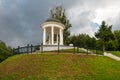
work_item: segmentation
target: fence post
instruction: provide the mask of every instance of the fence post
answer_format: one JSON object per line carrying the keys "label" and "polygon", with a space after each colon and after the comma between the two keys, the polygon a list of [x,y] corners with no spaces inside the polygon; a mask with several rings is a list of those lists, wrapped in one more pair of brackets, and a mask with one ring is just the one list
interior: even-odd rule
{"label": "fence post", "polygon": [[86,45],[85,44],[86,54],[88,54],[88,46]]}
{"label": "fence post", "polygon": [[15,55],[15,48],[13,48],[12,51],[13,55]]}
{"label": "fence post", "polygon": [[87,56],[88,54],[88,46],[86,46],[87,50]]}
{"label": "fence post", "polygon": [[41,54],[41,43],[39,46],[39,51]]}
{"label": "fence post", "polygon": [[79,49],[77,45],[77,55],[79,53]]}
{"label": "fence post", "polygon": [[31,52],[32,54],[32,49],[33,47],[31,43],[31,45]]}
{"label": "fence post", "polygon": [[75,44],[74,46],[74,55],[75,53]]}
{"label": "fence post", "polygon": [[58,55],[59,53],[59,41],[58,43]]}
{"label": "fence post", "polygon": [[97,54],[97,47],[96,49],[96,56]]}
{"label": "fence post", "polygon": [[29,52],[29,43],[27,46],[27,55]]}
{"label": "fence post", "polygon": [[20,50],[20,46],[18,46],[18,55],[20,53],[19,48]]}
{"label": "fence post", "polygon": [[88,53],[88,46],[87,48],[87,55]]}
{"label": "fence post", "polygon": [[41,43],[41,53],[43,53],[43,43]]}

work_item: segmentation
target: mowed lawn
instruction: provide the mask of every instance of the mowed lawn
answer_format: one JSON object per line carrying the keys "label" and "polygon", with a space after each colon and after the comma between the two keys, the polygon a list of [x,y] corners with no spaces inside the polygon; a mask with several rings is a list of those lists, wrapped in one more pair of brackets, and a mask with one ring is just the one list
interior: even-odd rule
{"label": "mowed lawn", "polygon": [[96,56],[80,54],[28,54],[30,55],[24,54],[25,55],[21,54],[23,55],[17,55],[9,58],[1,63],[0,64],[0,80],[120,80],[120,62],[114,60],[107,57],[101,56]]}

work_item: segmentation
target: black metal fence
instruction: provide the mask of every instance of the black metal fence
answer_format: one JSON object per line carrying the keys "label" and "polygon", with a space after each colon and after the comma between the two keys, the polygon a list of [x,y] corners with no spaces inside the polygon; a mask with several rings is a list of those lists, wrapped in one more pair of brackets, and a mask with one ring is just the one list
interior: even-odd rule
{"label": "black metal fence", "polygon": [[42,45],[31,45],[27,44],[29,45],[22,47],[18,46],[18,48],[13,48],[13,53],[14,55],[19,54],[27,53],[25,54],[27,54],[35,52],[38,50],[41,50],[39,51],[43,52],[42,49]]}
{"label": "black metal fence", "polygon": [[[79,53],[83,53],[90,54],[88,53],[102,54],[102,50],[98,49],[99,48],[93,49],[93,50],[87,47],[83,48],[85,49],[84,52],[81,52],[80,49],[81,47],[76,45],[75,44],[71,50],[70,49],[66,50],[68,49],[63,50],[65,49],[62,50],[59,48],[63,47],[59,45],[59,42],[57,46],[56,44],[56,47],[57,49],[51,52],[55,52],[59,54],[60,53],[65,53],[63,52],[70,53],[75,53],[73,54]],[[44,49],[43,48],[47,46],[43,46],[42,42],[41,45],[32,45],[28,44],[27,46],[22,47],[18,46],[18,47],[13,49],[13,53],[14,55],[19,54],[27,54],[32,53],[37,51],[41,53],[43,53]],[[54,46],[50,47],[51,48]],[[50,46],[50,45],[49,44],[49,46]]]}

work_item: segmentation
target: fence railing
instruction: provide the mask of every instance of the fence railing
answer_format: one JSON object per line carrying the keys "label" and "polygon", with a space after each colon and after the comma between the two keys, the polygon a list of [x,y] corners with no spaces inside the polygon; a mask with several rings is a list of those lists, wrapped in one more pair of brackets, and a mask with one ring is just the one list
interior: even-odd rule
{"label": "fence railing", "polygon": [[[63,46],[59,45],[59,42],[58,45],[45,45],[43,46],[42,42],[41,45],[29,45],[29,44],[26,46],[22,47],[18,46],[18,47],[13,49],[13,53],[14,55],[19,54],[27,54],[32,53],[37,51],[41,53],[43,53],[45,51],[45,47],[46,49],[50,49],[51,47],[51,51],[54,47],[54,50],[53,51],[58,53],[58,54],[62,52],[63,51],[65,50],[62,50],[61,52],[61,46],[62,48],[67,46]],[[89,53],[102,54],[102,51],[97,49],[94,49],[92,50],[86,47],[87,48],[83,48],[84,50],[83,49],[84,53],[89,54]],[[78,50],[82,47],[76,46],[74,44],[73,49],[72,51],[71,50],[68,49],[68,52],[74,53],[75,54],[81,52]],[[67,51],[66,49],[65,52],[67,52]],[[46,50],[46,51],[50,51],[48,50]]]}
{"label": "fence railing", "polygon": [[[38,50],[40,50],[42,45],[31,45],[27,44],[29,45],[22,47],[18,46],[18,48],[13,48],[13,54],[19,54],[26,53],[27,54],[35,52]],[[42,50],[41,49],[41,51],[42,51]]]}

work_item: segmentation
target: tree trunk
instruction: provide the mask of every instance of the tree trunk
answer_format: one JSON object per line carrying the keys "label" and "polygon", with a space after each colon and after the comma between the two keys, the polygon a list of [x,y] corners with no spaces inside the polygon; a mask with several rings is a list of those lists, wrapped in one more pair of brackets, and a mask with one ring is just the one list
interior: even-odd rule
{"label": "tree trunk", "polygon": [[102,51],[102,55],[104,55],[105,47],[105,41],[103,39],[103,44]]}

